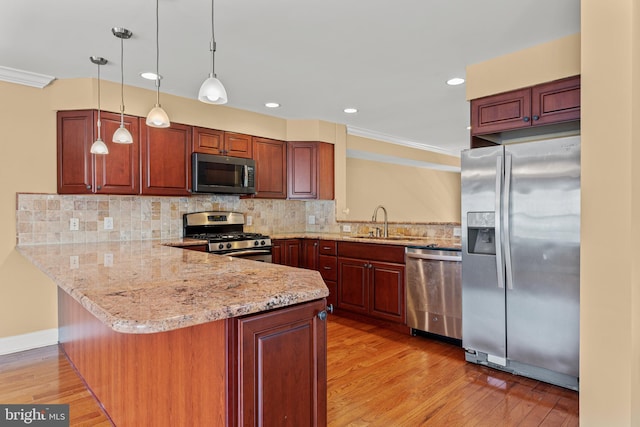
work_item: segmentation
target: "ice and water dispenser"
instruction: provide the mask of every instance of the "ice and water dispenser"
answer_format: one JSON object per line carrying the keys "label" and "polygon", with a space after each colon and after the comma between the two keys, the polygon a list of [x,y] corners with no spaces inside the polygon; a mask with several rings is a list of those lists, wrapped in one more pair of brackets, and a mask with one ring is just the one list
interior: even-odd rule
{"label": "ice and water dispenser", "polygon": [[496,254],[495,235],[495,212],[492,211],[488,212],[468,212],[467,219],[468,253],[494,255]]}

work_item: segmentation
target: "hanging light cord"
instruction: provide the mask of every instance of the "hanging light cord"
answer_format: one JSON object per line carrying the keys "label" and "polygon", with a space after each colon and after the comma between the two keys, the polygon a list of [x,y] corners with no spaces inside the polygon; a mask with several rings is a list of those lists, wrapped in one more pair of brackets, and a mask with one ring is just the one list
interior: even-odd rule
{"label": "hanging light cord", "polygon": [[125,126],[124,125],[124,119],[123,115],[125,110],[124,101],[124,88],[123,90],[124,82],[124,77],[123,56],[123,38],[120,38],[121,42],[121,127]]}
{"label": "hanging light cord", "polygon": [[216,77],[215,70],[215,56],[216,46],[214,28],[214,0],[212,0],[211,5],[211,31],[212,35],[210,45],[210,49],[212,53],[212,66],[211,77]]}
{"label": "hanging light cord", "polygon": [[100,76],[100,65],[99,63],[97,64],[98,70],[98,118],[97,123],[98,135],[98,139],[101,139],[101,111],[100,104],[101,96],[100,81],[101,83]]}
{"label": "hanging light cord", "polygon": [[159,97],[160,84],[159,65],[159,0],[156,0],[156,79],[157,95],[157,99],[156,106],[160,106]]}

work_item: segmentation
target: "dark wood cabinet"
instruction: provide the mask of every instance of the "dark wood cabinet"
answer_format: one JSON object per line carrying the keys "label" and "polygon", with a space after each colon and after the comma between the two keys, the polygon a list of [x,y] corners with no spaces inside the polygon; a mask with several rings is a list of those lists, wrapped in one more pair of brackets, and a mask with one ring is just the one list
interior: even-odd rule
{"label": "dark wood cabinet", "polygon": [[272,242],[272,263],[290,266],[293,267],[300,267],[301,259],[301,243],[300,239],[274,239]]}
{"label": "dark wood cabinet", "polygon": [[300,266],[304,268],[318,271],[319,245],[319,239],[301,239],[301,261]]}
{"label": "dark wood cabinet", "polygon": [[311,141],[313,142],[289,142],[287,152],[288,199],[319,199],[330,200],[334,198],[334,148],[333,144]]}
{"label": "dark wood cabinet", "polygon": [[328,240],[319,240],[318,257],[318,270],[323,278],[328,288],[330,293],[327,299],[327,303],[336,307],[338,306],[337,289],[337,283],[338,277],[337,268],[337,242]]}
{"label": "dark wood cabinet", "polygon": [[194,126],[193,131],[192,152],[226,156],[248,158],[252,158],[252,141],[250,135],[228,132]]}
{"label": "dark wood cabinet", "polygon": [[572,77],[530,87],[472,100],[471,105],[471,136],[497,133],[505,131],[576,120],[580,119],[580,76]]}
{"label": "dark wood cabinet", "polygon": [[253,158],[256,163],[256,172],[255,176],[256,194],[252,197],[259,198],[286,199],[287,195],[287,149],[286,142],[264,138],[257,137],[253,137],[252,141],[253,147]]}
{"label": "dark wood cabinet", "polygon": [[348,242],[338,242],[337,270],[338,274],[337,293],[337,307],[360,314],[404,324],[405,322],[404,247],[396,246]]}
{"label": "dark wood cabinet", "polygon": [[131,116],[124,116],[125,127],[131,132],[134,140],[132,144],[121,144],[112,142],[113,133],[120,127],[120,115],[101,111],[101,135],[110,152],[106,155],[94,155],[90,153],[91,145],[97,137],[98,112],[94,110],[78,110],[76,111],[58,111],[57,116],[57,188],[58,194],[138,194],[140,189],[139,168],[139,118]]}
{"label": "dark wood cabinet", "polygon": [[192,126],[174,123],[168,128],[152,128],[142,122],[140,136],[142,173],[141,194],[148,195],[175,196],[190,196],[191,163],[190,159],[192,140]]}
{"label": "dark wood cabinet", "polygon": [[326,388],[327,377],[326,368],[326,321],[318,315],[326,309],[326,300],[315,301],[255,315],[237,320],[237,334],[239,343],[238,368],[238,388],[241,392],[238,400],[238,416],[237,425],[248,426],[326,426],[327,393]]}

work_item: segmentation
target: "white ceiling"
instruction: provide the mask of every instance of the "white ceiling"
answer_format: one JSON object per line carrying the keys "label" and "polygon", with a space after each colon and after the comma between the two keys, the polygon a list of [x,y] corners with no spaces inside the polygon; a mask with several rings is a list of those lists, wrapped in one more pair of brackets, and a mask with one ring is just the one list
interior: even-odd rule
{"label": "white ceiling", "polygon": [[[319,119],[348,125],[353,132],[370,133],[379,137],[421,144],[456,154],[468,145],[469,106],[465,99],[465,86],[447,87],[446,80],[454,76],[464,77],[466,66],[580,31],[580,0],[217,0],[215,4],[216,72],[228,92],[229,106],[291,119]],[[92,55],[105,57],[110,62],[100,70],[103,79],[120,82],[120,41],[110,32],[113,26],[123,26],[133,32],[133,37],[125,42],[125,84],[154,89],[154,82],[139,78],[139,72],[155,70],[155,0],[2,0],[0,18],[0,65],[62,78],[95,77],[97,69],[88,58]],[[196,99],[199,87],[210,71],[210,0],[160,0],[160,73],[163,77],[161,91]],[[347,115],[342,111],[346,106],[359,108],[357,115]],[[280,109],[267,109],[263,104],[268,101],[280,102]]]}

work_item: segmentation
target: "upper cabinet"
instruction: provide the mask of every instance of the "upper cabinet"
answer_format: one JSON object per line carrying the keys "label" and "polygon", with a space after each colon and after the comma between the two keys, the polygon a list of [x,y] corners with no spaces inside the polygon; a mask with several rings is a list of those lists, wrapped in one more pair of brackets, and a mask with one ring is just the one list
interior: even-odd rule
{"label": "upper cabinet", "polygon": [[157,128],[149,127],[141,120],[140,142],[141,148],[141,161],[142,167],[141,194],[148,195],[160,195],[173,196],[190,195],[191,159],[190,159],[192,139],[192,127],[185,125],[174,123],[168,128]]}
{"label": "upper cabinet", "polygon": [[120,125],[120,115],[101,111],[101,136],[109,150],[109,155],[94,155],[90,153],[91,146],[97,137],[97,129],[98,113],[93,110],[81,110],[79,111],[61,111],[57,113],[57,189],[59,194],[138,194],[140,190],[139,170],[139,118],[130,116],[124,116],[124,125],[134,137],[133,144],[118,144],[111,141],[112,135]]}
{"label": "upper cabinet", "polygon": [[233,157],[248,158],[252,158],[252,136],[238,133],[228,132],[198,127],[193,127],[193,152]]}
{"label": "upper cabinet", "polygon": [[477,99],[471,100],[471,136],[499,133],[500,132],[569,121],[580,120],[580,75],[513,91]]}
{"label": "upper cabinet", "polygon": [[287,195],[287,144],[283,141],[257,137],[253,137],[253,158],[256,163],[256,173],[255,177],[256,193],[253,197],[258,198],[286,199]]}
{"label": "upper cabinet", "polygon": [[332,200],[334,196],[334,144],[319,142],[288,142],[287,166],[288,182],[288,199],[317,199]]}

